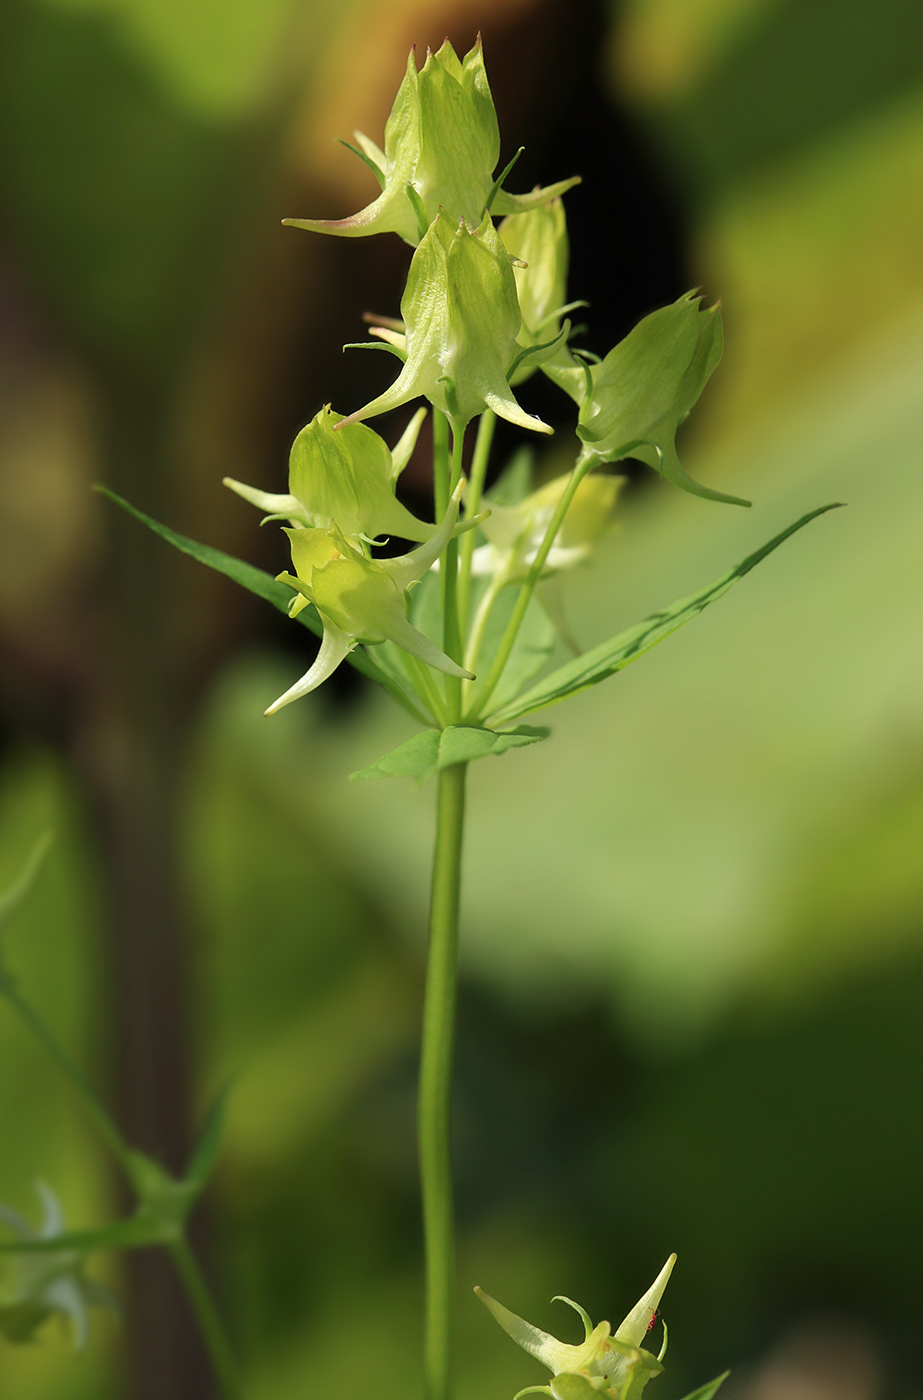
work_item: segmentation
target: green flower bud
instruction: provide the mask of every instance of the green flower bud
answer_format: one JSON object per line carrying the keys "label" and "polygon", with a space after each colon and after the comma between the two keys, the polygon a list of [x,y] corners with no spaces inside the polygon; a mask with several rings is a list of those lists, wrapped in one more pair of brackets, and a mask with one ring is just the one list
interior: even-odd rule
{"label": "green flower bud", "polygon": [[347,538],[373,540],[386,534],[419,541],[428,540],[438,527],[415,518],[395,497],[395,481],[411,455],[426,410],[417,413],[393,453],[373,430],[357,422],[336,430],[344,419],[327,405],[298,435],[291,450],[288,495],[265,493],[225,477],[224,484],[273,518],[289,519],[295,525],[323,529],[336,525]]}
{"label": "green flower bud", "polygon": [[652,1324],[677,1257],[672,1254],[655,1281],[612,1334],[609,1323],[604,1321],[594,1327],[584,1308],[562,1295],[553,1301],[564,1301],[579,1314],[585,1329],[585,1340],[577,1345],[564,1343],[532,1326],[477,1288],[476,1292],[500,1324],[516,1342],[550,1370],[553,1378],[548,1387],[530,1387],[525,1391],[541,1391],[559,1400],[594,1400],[600,1393],[612,1400],[637,1400],[649,1378],[661,1372],[666,1341],[658,1358],[640,1346]]}
{"label": "green flower bud", "polygon": [[[89,1307],[93,1305],[118,1309],[108,1289],[84,1276],[82,1253],[66,1247],[60,1251],[4,1255],[13,1263],[12,1274],[0,1281],[0,1332],[13,1342],[29,1342],[40,1327],[56,1314],[70,1320],[76,1349],[84,1348],[89,1330]],[[0,1220],[22,1241],[51,1240],[64,1233],[64,1220],[57,1198],[47,1186],[37,1182],[36,1189],[43,1206],[43,1222],[37,1229],[17,1212],[5,1206],[0,1206]]]}
{"label": "green flower bud", "polygon": [[394,231],[413,247],[417,245],[442,207],[455,219],[478,225],[493,196],[497,213],[511,213],[547,201],[577,183],[576,177],[524,196],[512,196],[494,190],[493,173],[499,157],[500,141],[496,114],[484,66],[480,39],[461,61],[447,39],[435,55],[428,51],[422,71],[417,71],[414,50],[409,54],[406,72],[385,129],[384,152],[360,132],[355,133],[359,148],[356,153],[374,170],[382,192],[371,204],[351,217],[337,221],[286,219],[285,223],[310,230],[352,237]]}
{"label": "green flower bud", "polygon": [[[473,572],[480,575],[502,576],[506,582],[525,577],[534,561],[569,480],[568,474],[549,482],[514,506],[491,505],[491,514],[480,526],[489,543],[474,552]],[[624,483],[624,478],[590,474],[581,480],[546,559],[545,574],[570,567],[586,558],[595,542],[611,522],[617,497]]]}
{"label": "green flower bud", "polygon": [[455,226],[442,214],[432,224],[413,257],[401,306],[405,331],[403,336],[380,326],[372,331],[407,357],[402,370],[392,387],[343,421],[348,424],[379,414],[422,395],[461,427],[488,408],[521,427],[549,434],[552,430],[538,418],[526,414],[513,397],[508,376],[521,350],[517,343],[521,320],[512,265],[488,215],[475,230],[463,222]]}
{"label": "green flower bud", "polygon": [[743,505],[751,503],[700,485],[684,471],[675,448],[675,432],[688,415],[722,356],[723,340],[719,307],[702,309],[700,298],[691,293],[649,315],[597,365],[586,368],[587,379],[577,431],[584,444],[583,461],[613,462],[629,456],[640,459],[684,490],[708,499]]}
{"label": "green flower bud", "polygon": [[[352,545],[338,527],[287,529],[295,574],[283,573],[277,577],[296,591],[289,614],[294,616],[309,603],[314,603],[323,624],[323,638],[317,658],[305,675],[266,710],[267,716],[313,690],[326,680],[358,643],[374,644],[389,640],[428,665],[456,677],[474,679],[407,621],[409,591],[426,573],[444,549],[453,532],[464,483],[459,483],[444,517],[427,542],[404,556],[387,559],[371,559]],[[478,516],[465,526],[481,522]]]}
{"label": "green flower bud", "polygon": [[571,324],[561,319],[566,313],[586,303],[578,302],[565,304],[569,249],[563,202],[558,200],[504,219],[498,229],[502,242],[514,260],[514,274],[522,318],[519,345],[531,351],[511,378],[513,384],[522,382],[541,365],[549,376],[556,379],[556,371],[567,371],[582,388],[584,376],[565,345]]}

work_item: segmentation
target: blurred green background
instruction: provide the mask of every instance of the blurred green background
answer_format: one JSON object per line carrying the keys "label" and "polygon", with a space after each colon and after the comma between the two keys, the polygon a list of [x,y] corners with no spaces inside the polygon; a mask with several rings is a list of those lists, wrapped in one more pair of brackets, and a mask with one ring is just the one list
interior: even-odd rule
{"label": "blurred green background", "polygon": [[[553,743],[476,766],[471,775],[456,1106],[460,1249],[459,1400],[501,1400],[542,1377],[472,1299],[474,1282],[550,1331],[570,1327],[554,1292],[616,1321],[675,1248],[681,1260],[667,1299],[672,1364],[656,1393],[672,1400],[730,1363],[727,1400],[904,1400],[923,1396],[920,1321],[923,1004],[923,11],[914,0],[559,0],[440,4],[430,0],[6,0],[0,27],[0,885],[49,825],[58,841],[11,942],[23,983],[144,1147],[178,1166],[211,1095],[235,1074],[225,1154],[201,1224],[201,1247],[258,1399],[416,1395],[422,1294],[412,1118],[433,790],[345,780],[408,733],[401,713],[348,678],[268,722],[260,712],[305,666],[305,634],[116,518],[87,488],[101,478],[174,526],[277,570],[279,545],[219,483],[223,473],[280,490],[292,436],[326,399],[353,408],[388,380],[378,357],[340,356],[366,308],[394,313],[408,252],[395,241],[328,241],[279,228],[282,215],[346,215],[370,197],[370,175],[331,141],[359,126],[378,140],[410,46],[483,39],[507,157],[526,142],[517,189],[580,171],[586,182],[570,197],[573,296],[591,297],[591,344],[603,352],[645,312],[698,284],[725,307],[727,356],[681,445],[694,476],[755,500],[751,513],[704,503],[637,473],[617,532],[566,586],[571,624],[586,646],[699,586],[816,504],[846,501],[640,665],[550,714]],[[81,1359],[52,1327],[37,1347],[0,1349],[0,1395],[15,1400],[202,1400],[210,1386],[181,1305],[154,1261],[97,1264],[129,1301],[126,1329],[102,1317]],[[125,1205],[70,1091],[0,1006],[0,1199],[33,1213],[36,1176],[60,1192],[70,1223],[93,1223]]]}

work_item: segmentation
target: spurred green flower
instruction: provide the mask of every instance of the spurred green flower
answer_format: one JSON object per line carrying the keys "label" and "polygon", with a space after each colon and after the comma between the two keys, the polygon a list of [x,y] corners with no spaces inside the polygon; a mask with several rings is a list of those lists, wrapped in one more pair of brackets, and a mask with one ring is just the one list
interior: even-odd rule
{"label": "spurred green flower", "polygon": [[375,431],[357,422],[338,428],[344,419],[327,405],[298,435],[290,453],[289,494],[266,493],[225,477],[224,484],[273,518],[289,519],[293,525],[323,529],[336,525],[345,536],[358,540],[372,540],[391,535],[423,542],[431,537],[438,527],[415,518],[395,497],[395,481],[411,456],[426,411],[420,409],[392,452]]}
{"label": "spurred green flower", "polygon": [[418,72],[413,49],[386,127],[383,151],[365,135],[356,131],[356,153],[373,169],[382,191],[372,203],[352,217],[336,221],[288,219],[284,223],[314,231],[352,237],[382,232],[397,232],[410,246],[417,246],[442,207],[456,223],[463,220],[477,227],[490,201],[497,214],[508,214],[543,203],[577,183],[578,176],[519,197],[494,190],[493,174],[499,158],[500,140],[496,114],[484,66],[480,38],[461,61],[447,39],[435,55],[428,51],[423,68]]}
{"label": "spurred green flower", "polygon": [[[407,618],[409,592],[441,554],[453,532],[464,485],[460,482],[441,523],[427,542],[404,556],[373,560],[353,545],[338,527],[287,529],[295,574],[282,573],[278,577],[296,592],[289,611],[292,617],[313,602],[324,625],[320,651],[312,667],[265,711],[269,715],[320,686],[359,643],[374,644],[389,640],[428,665],[455,677],[474,678],[411,625]],[[474,517],[464,528],[480,523],[481,517]]]}
{"label": "spurred green flower", "polygon": [[691,410],[722,357],[723,339],[719,306],[703,309],[700,298],[691,293],[647,316],[599,364],[587,367],[577,433],[584,443],[582,461],[614,462],[630,456],[642,460],[684,490],[709,499],[742,505],[751,503],[700,485],[681,467],[675,445],[676,432]]}
{"label": "spurred green flower", "polygon": [[556,200],[504,219],[498,230],[501,240],[514,261],[514,274],[522,318],[519,345],[532,351],[521,363],[511,380],[515,385],[527,378],[540,366],[557,383],[569,392],[582,392],[585,377],[566,346],[571,324],[561,318],[584,302],[565,303],[569,249],[563,201]]}
{"label": "spurred green flower", "polygon": [[423,396],[461,427],[488,408],[509,421],[535,431],[550,433],[552,429],[520,408],[510,387],[509,375],[522,351],[516,340],[522,323],[511,261],[488,215],[475,229],[441,214],[433,223],[413,257],[402,302],[403,334],[379,325],[372,330],[404,358],[404,366],[392,387],[344,420],[346,424],[358,422]]}
{"label": "spurred green flower", "polygon": [[[114,1298],[103,1286],[84,1276],[82,1254],[74,1249],[64,1248],[54,1251],[3,1255],[11,1263],[11,1276],[0,1279],[0,1332],[13,1342],[29,1342],[40,1327],[56,1314],[70,1320],[76,1349],[83,1349],[88,1335],[90,1305],[117,1308]],[[37,1182],[36,1189],[43,1206],[43,1220],[38,1229],[10,1207],[0,1206],[0,1220],[22,1241],[50,1241],[64,1233],[64,1220],[57,1198],[47,1186]]]}

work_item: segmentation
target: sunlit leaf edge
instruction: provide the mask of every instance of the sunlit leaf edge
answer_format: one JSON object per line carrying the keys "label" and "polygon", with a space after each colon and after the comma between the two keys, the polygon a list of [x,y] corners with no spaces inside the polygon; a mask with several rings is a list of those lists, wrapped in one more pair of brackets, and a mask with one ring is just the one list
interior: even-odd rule
{"label": "sunlit leaf edge", "polygon": [[549,729],[520,726],[513,730],[499,733],[491,729],[473,726],[448,726],[445,730],[429,729],[416,734],[370,766],[349,775],[351,781],[385,777],[414,777],[420,784],[443,768],[489,756],[498,756],[512,749],[538,743],[549,736]]}
{"label": "sunlit leaf edge", "polygon": [[844,504],[836,501],[818,508],[802,517],[732,569],[693,595],[681,599],[556,670],[514,701],[501,707],[485,718],[490,726],[502,725],[556,703],[596,684],[625,667],[684,625],[720,597],[786,540],[819,516]]}
{"label": "sunlit leaf edge", "polygon": [[[155,520],[104,485],[96,484],[95,489],[176,549],[229,578],[287,615],[293,592],[268,573],[220,550],[190,539]],[[380,668],[365,650],[356,649],[348,654],[347,661],[368,678],[378,683],[418,720],[426,722],[414,702],[390,675]],[[297,620],[320,638],[323,628],[314,606],[307,606],[297,616]]]}

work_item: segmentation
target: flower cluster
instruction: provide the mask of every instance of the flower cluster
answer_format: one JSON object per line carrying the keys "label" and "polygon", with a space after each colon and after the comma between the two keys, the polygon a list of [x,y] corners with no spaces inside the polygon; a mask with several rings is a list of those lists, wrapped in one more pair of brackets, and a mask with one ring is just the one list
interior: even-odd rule
{"label": "flower cluster", "polygon": [[[269,494],[227,479],[230,488],[286,525],[293,570],[278,576],[292,589],[291,616],[313,604],[324,627],[320,652],[313,666],[268,709],[269,714],[319,686],[358,644],[392,643],[412,659],[458,680],[469,676],[460,658],[476,663],[490,612],[502,587],[519,580],[530,592],[553,572],[583,559],[612,516],[620,479],[591,471],[632,455],[685,489],[714,499],[733,500],[694,482],[678,463],[674,436],[721,357],[721,317],[690,295],[646,318],[600,362],[572,348],[569,313],[583,302],[567,302],[568,242],[562,195],[579,176],[518,196],[502,188],[514,162],[496,176],[501,141],[479,40],[462,59],[447,41],[418,68],[413,51],[385,129],[383,150],[361,132],[351,148],[375,173],[381,192],[366,208],[342,220],[290,219],[287,224],[348,238],[391,231],[414,248],[398,319],[374,317],[369,345],[391,352],[402,364],[391,386],[346,416],[326,406],[298,436],[291,453],[287,494]],[[530,432],[551,433],[551,427],[521,407],[514,390],[539,369],[578,405],[575,471],[527,495],[514,507],[478,514],[485,469],[464,499],[467,514],[456,520],[463,489],[461,443],[466,426],[477,417],[496,415]],[[418,519],[397,498],[394,486],[421,429],[422,409],[392,452],[365,421],[422,397],[449,422],[458,453],[436,488],[442,518],[431,524]],[[411,590],[444,553],[442,648],[409,620]],[[491,575],[474,620],[475,641],[466,649],[471,574]],[[419,545],[399,558],[383,558],[372,550],[392,535]],[[452,546],[456,534],[483,523],[481,548]],[[501,670],[514,642],[506,639],[494,669]],[[439,714],[433,683],[423,678],[432,711]],[[457,606],[449,572],[458,575]]]}

